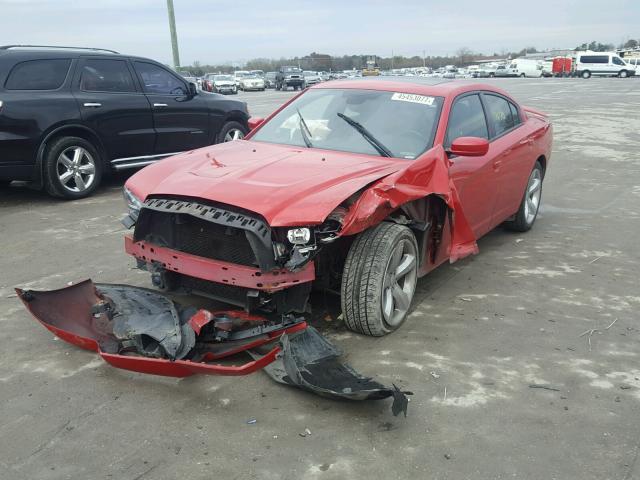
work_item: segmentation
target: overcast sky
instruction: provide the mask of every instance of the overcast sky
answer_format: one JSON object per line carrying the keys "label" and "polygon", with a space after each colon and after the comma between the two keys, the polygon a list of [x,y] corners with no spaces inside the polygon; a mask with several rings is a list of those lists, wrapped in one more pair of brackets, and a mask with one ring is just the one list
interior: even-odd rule
{"label": "overcast sky", "polygon": [[[392,50],[399,55],[439,55],[454,54],[461,46],[485,53],[519,50],[525,46],[570,48],[591,40],[617,44],[629,38],[640,38],[640,0],[538,0],[534,2],[491,0],[373,0],[367,1],[345,0],[253,0],[174,0],[181,62],[185,66],[197,60],[203,63],[241,62],[256,57],[276,58],[307,55],[313,51],[335,55],[356,53],[389,56]],[[153,58],[171,64],[171,47],[165,0],[0,0],[0,44],[20,43],[95,46]]]}

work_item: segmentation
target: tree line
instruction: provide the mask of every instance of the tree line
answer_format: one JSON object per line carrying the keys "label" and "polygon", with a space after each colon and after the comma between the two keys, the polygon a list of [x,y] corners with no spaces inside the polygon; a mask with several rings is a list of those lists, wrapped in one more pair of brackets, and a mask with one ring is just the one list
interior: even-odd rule
{"label": "tree line", "polygon": [[[335,56],[314,52],[302,57],[272,59],[268,58],[257,58],[248,61],[240,68],[227,64],[208,65],[196,61],[190,66],[183,66],[182,70],[188,70],[196,76],[201,76],[207,73],[230,73],[237,69],[250,70],[275,71],[281,66],[285,65],[298,66],[304,70],[321,71],[330,71],[359,70],[365,67],[369,58],[374,58],[378,67],[382,70],[386,70],[426,66],[434,69],[449,65],[464,66],[474,62],[496,59],[513,58],[539,52],[535,47],[531,46],[515,52],[495,52],[489,55],[475,52],[466,47],[459,48],[455,55],[445,56],[408,56],[396,55],[387,57],[367,55],[351,55]],[[611,51],[616,47],[612,44],[592,41],[577,46],[574,50]],[[620,48],[637,48],[640,44],[640,40],[629,39],[626,43],[619,45]]]}

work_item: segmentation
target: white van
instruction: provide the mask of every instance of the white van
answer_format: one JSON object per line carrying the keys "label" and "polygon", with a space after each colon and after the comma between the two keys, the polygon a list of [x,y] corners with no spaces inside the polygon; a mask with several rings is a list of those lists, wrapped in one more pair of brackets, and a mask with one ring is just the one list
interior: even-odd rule
{"label": "white van", "polygon": [[575,74],[584,78],[589,78],[593,75],[606,76],[617,76],[623,78],[634,75],[636,72],[635,68],[628,64],[618,55],[612,52],[589,52],[577,52],[575,59]]}
{"label": "white van", "polygon": [[521,58],[517,58],[511,61],[510,69],[513,69],[516,76],[525,77],[541,77],[543,72],[543,67],[541,62],[537,60],[531,59]]}
{"label": "white van", "polygon": [[640,74],[640,56],[636,57],[629,58],[625,57],[623,60],[630,66],[634,68],[636,72],[636,74]]}

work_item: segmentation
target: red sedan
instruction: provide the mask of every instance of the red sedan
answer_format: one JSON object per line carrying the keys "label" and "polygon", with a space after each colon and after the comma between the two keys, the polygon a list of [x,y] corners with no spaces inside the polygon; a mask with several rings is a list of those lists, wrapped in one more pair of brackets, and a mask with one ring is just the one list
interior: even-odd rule
{"label": "red sedan", "polygon": [[543,181],[551,154],[552,128],[544,114],[520,105],[505,92],[492,86],[454,81],[411,79],[364,79],[326,82],[302,92],[266,119],[250,120],[253,130],[243,139],[181,154],[147,167],[129,179],[124,189],[130,209],[125,224],[136,229],[126,240],[126,251],[137,258],[138,266],[151,272],[154,285],[163,289],[203,295],[243,307],[285,315],[306,310],[311,286],[341,293],[343,316],[349,329],[378,337],[399,328],[408,315],[418,278],[444,263],[478,252],[476,240],[500,224],[519,232],[529,231],[537,217]]}

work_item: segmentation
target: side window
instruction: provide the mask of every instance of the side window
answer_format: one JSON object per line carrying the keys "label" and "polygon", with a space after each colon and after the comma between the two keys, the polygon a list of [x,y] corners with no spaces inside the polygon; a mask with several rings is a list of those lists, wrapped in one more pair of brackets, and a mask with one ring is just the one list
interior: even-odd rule
{"label": "side window", "polygon": [[479,96],[476,94],[463,97],[455,101],[450,113],[447,129],[446,140],[446,146],[450,146],[455,139],[466,136],[477,137],[488,139],[488,130],[484,112]]}
{"label": "side window", "polygon": [[625,65],[623,61],[618,57],[613,57],[612,60],[613,64],[618,65]]}
{"label": "side window", "polygon": [[135,68],[142,79],[145,91],[154,94],[177,95],[187,95],[188,91],[184,82],[168,71],[154,64],[143,62],[135,62]]}
{"label": "side window", "polygon": [[70,59],[46,59],[41,60],[34,60],[22,62],[15,65],[9,74],[5,84],[6,90],[54,90],[60,88],[65,81],[71,63]]}
{"label": "side window", "polygon": [[515,126],[510,103],[504,98],[493,95],[485,94],[483,97],[487,110],[489,120],[493,126],[494,132],[494,137],[500,136],[502,134]]}
{"label": "side window", "polygon": [[84,64],[81,74],[80,89],[84,91],[95,92],[135,92],[135,87],[133,78],[124,60],[96,59],[87,59]]}

